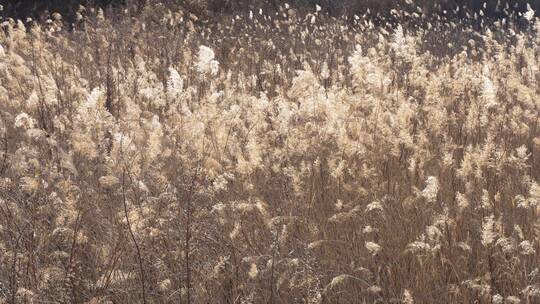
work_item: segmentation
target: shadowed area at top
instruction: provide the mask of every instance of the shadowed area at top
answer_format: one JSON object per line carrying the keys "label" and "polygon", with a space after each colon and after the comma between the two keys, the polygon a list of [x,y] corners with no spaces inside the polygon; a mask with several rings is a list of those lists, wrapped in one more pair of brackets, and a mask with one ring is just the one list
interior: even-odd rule
{"label": "shadowed area at top", "polygon": [[252,9],[263,8],[269,10],[276,10],[286,3],[297,8],[311,8],[318,4],[326,11],[335,15],[361,13],[368,11],[373,14],[389,15],[392,9],[411,10],[420,7],[427,14],[438,13],[454,14],[460,16],[466,11],[477,12],[481,11],[487,17],[505,17],[512,12],[525,12],[528,3],[535,11],[540,10],[540,0],[534,0],[405,0],[367,0],[363,1],[351,0],[292,0],[288,1],[276,0],[169,0],[162,1],[140,0],[15,0],[2,2],[4,8],[1,14],[4,18],[10,17],[22,19],[28,17],[45,19],[50,13],[58,12],[68,20],[72,20],[78,5],[106,7],[114,7],[131,6],[140,8],[146,5],[154,5],[158,2],[173,7],[180,7],[200,16],[211,16],[217,13],[233,13]]}

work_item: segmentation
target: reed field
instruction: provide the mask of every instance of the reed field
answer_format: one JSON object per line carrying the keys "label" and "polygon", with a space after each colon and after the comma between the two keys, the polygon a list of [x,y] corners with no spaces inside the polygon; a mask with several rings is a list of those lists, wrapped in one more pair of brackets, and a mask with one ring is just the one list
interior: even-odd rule
{"label": "reed field", "polygon": [[387,16],[368,14],[333,15],[319,5],[303,9],[283,3],[276,10],[258,9],[203,17],[158,2],[136,9],[127,6],[114,11],[80,6],[72,23],[54,11],[45,21],[2,19],[0,35],[0,303],[108,303],[262,304],[421,303],[540,304],[540,20],[532,8],[496,20],[472,11],[456,19],[449,10],[433,16],[418,8],[391,11]]}

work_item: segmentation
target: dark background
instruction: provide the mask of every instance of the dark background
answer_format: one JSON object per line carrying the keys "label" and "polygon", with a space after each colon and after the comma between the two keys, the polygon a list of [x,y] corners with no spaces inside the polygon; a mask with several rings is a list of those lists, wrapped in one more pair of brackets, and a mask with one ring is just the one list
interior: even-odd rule
{"label": "dark background", "polygon": [[[487,17],[499,17],[504,16],[511,12],[520,12],[525,11],[528,2],[536,11],[540,11],[540,0],[414,0],[408,1],[414,4],[407,4],[405,0],[291,0],[287,1],[277,0],[165,0],[160,2],[164,2],[172,7],[180,6],[194,13],[203,15],[241,11],[249,9],[256,9],[260,7],[272,10],[287,2],[292,6],[298,8],[313,8],[315,4],[319,4],[330,14],[341,14],[364,13],[368,8],[372,13],[384,15],[389,13],[392,8],[413,10],[415,6],[421,7],[426,13],[436,13],[445,10],[450,12],[458,6],[462,8],[458,14],[463,14],[464,11],[477,11],[482,9]],[[0,0],[4,9],[0,14],[5,18],[9,17],[22,19],[26,17],[45,18],[49,13],[58,12],[68,19],[73,16],[79,5],[115,8],[126,6],[140,8],[146,5],[153,5],[156,0]],[[505,14],[502,9],[508,4],[510,8]],[[482,7],[486,2],[486,9]],[[500,3],[498,9],[496,3]],[[463,11],[463,7],[468,8]]]}

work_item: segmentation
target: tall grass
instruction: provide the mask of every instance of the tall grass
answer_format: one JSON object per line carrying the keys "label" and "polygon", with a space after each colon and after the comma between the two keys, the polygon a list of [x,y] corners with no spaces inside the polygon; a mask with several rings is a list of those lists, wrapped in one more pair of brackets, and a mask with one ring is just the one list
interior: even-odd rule
{"label": "tall grass", "polygon": [[135,17],[130,9],[115,17],[90,8],[79,11],[76,23],[68,30],[57,13],[44,23],[7,20],[2,25],[0,43],[0,303],[540,303],[540,183],[540,23],[531,13],[490,24],[479,15],[458,23],[443,16],[431,19],[420,13],[395,12],[391,22],[380,18],[376,25],[369,16],[333,17],[315,9],[305,12],[282,6],[275,12],[254,9],[251,13],[218,16],[209,22],[181,10],[173,11],[164,5],[154,5]]}

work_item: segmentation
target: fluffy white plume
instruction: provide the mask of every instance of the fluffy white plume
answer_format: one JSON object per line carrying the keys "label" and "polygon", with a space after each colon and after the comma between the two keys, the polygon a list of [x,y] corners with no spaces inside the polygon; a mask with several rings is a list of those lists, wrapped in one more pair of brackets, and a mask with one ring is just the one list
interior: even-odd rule
{"label": "fluffy white plume", "polygon": [[217,75],[219,68],[219,62],[214,59],[215,55],[213,50],[206,46],[199,46],[198,58],[196,66],[198,72],[204,75],[210,75],[214,76]]}

